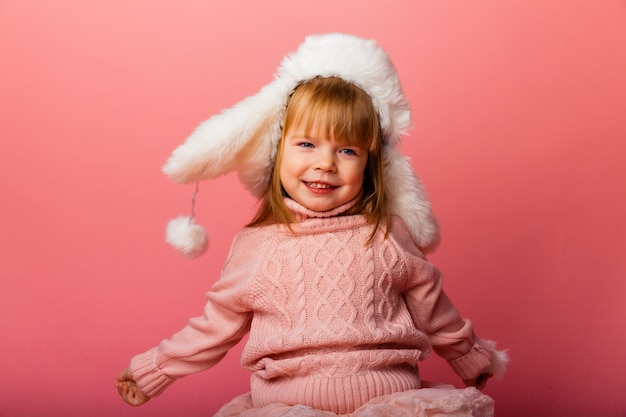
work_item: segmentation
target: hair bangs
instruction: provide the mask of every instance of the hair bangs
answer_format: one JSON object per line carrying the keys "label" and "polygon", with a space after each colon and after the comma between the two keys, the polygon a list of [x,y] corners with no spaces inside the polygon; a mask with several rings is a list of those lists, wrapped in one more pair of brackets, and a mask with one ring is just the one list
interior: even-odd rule
{"label": "hair bangs", "polygon": [[290,100],[286,115],[284,129],[300,129],[302,134],[309,136],[321,135],[329,140],[333,139],[337,142],[351,146],[356,146],[377,154],[381,143],[378,117],[370,97],[357,86],[337,77],[328,77],[324,78],[315,78],[300,85],[295,91]]}

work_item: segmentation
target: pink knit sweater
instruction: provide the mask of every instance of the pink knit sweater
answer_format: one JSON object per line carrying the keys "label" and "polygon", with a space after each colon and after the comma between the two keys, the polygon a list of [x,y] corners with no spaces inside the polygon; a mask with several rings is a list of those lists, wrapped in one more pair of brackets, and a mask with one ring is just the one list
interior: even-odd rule
{"label": "pink knit sweater", "polygon": [[433,350],[447,360],[460,377],[468,379],[476,376],[490,364],[492,353],[474,334],[471,323],[463,319],[442,290],[442,275],[423,255],[415,245],[407,228],[399,218],[393,217],[388,238],[380,227],[370,245],[365,243],[373,229],[362,216],[340,216],[352,203],[324,213],[313,212],[290,200],[285,200],[300,222],[293,225],[294,234],[281,224],[243,229],[235,238],[221,277],[208,294],[203,316],[191,319],[186,327],[158,346],[131,359],[131,371],[141,390],[149,396],[158,395],[177,378],[214,366],[246,333],[250,334],[241,359],[243,366],[251,371],[251,392],[254,407],[262,407],[272,403],[301,404],[338,413],[349,413],[374,397],[421,387],[417,363],[428,356]]}

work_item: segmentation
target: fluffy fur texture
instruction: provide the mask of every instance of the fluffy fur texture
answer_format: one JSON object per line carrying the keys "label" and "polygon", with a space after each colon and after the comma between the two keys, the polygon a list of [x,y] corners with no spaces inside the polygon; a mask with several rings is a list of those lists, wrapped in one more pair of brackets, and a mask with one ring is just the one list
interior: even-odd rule
{"label": "fluffy fur texture", "polygon": [[496,350],[496,342],[483,340],[483,344],[486,345],[487,349],[491,351],[493,355],[490,365],[485,372],[489,373],[498,378],[503,377],[509,360],[510,360],[506,350],[502,351]]}
{"label": "fluffy fur texture", "polygon": [[169,222],[166,231],[166,241],[185,256],[190,258],[194,258],[204,253],[208,245],[208,238],[205,229],[191,218],[182,216],[174,219]]}
{"label": "fluffy fur texture", "polygon": [[267,187],[281,134],[281,127],[289,96],[299,83],[318,76],[337,76],[358,86],[370,96],[378,113],[383,134],[386,184],[392,212],[402,217],[411,230],[417,245],[427,252],[434,250],[439,241],[439,229],[423,187],[407,159],[397,152],[396,147],[411,125],[410,109],[395,69],[386,52],[372,40],[362,39],[348,34],[309,35],[298,49],[284,58],[273,81],[254,95],[202,123],[182,145],[175,149],[163,168],[164,173],[178,183],[192,183],[217,177],[232,171],[238,171],[240,180],[254,195],[260,197]]}

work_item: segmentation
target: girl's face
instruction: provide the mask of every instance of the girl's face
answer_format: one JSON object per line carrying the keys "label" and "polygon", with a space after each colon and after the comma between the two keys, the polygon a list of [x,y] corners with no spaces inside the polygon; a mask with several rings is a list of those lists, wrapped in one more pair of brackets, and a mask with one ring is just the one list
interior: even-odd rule
{"label": "girl's face", "polygon": [[285,134],[283,144],[283,151],[279,171],[280,178],[283,188],[290,197],[308,209],[315,211],[325,211],[333,209],[353,199],[360,193],[363,183],[365,170],[368,160],[368,150],[355,146],[338,143],[332,138],[327,138],[322,129],[312,129],[316,134],[306,134],[302,131],[297,129],[290,129]]}

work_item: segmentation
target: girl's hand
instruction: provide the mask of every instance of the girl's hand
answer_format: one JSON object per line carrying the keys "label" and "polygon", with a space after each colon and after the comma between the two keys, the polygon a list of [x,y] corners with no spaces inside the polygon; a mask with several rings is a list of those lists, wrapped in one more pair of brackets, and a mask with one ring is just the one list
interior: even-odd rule
{"label": "girl's hand", "polygon": [[141,391],[138,387],[130,372],[129,368],[127,368],[117,377],[116,387],[120,395],[125,402],[133,406],[138,406],[147,402],[150,398]]}
{"label": "girl's hand", "polygon": [[467,387],[468,387],[472,386],[477,388],[478,390],[482,390],[486,386],[487,380],[493,376],[492,374],[488,373],[484,373],[482,374],[481,374],[477,377],[473,379],[463,380],[463,381]]}

